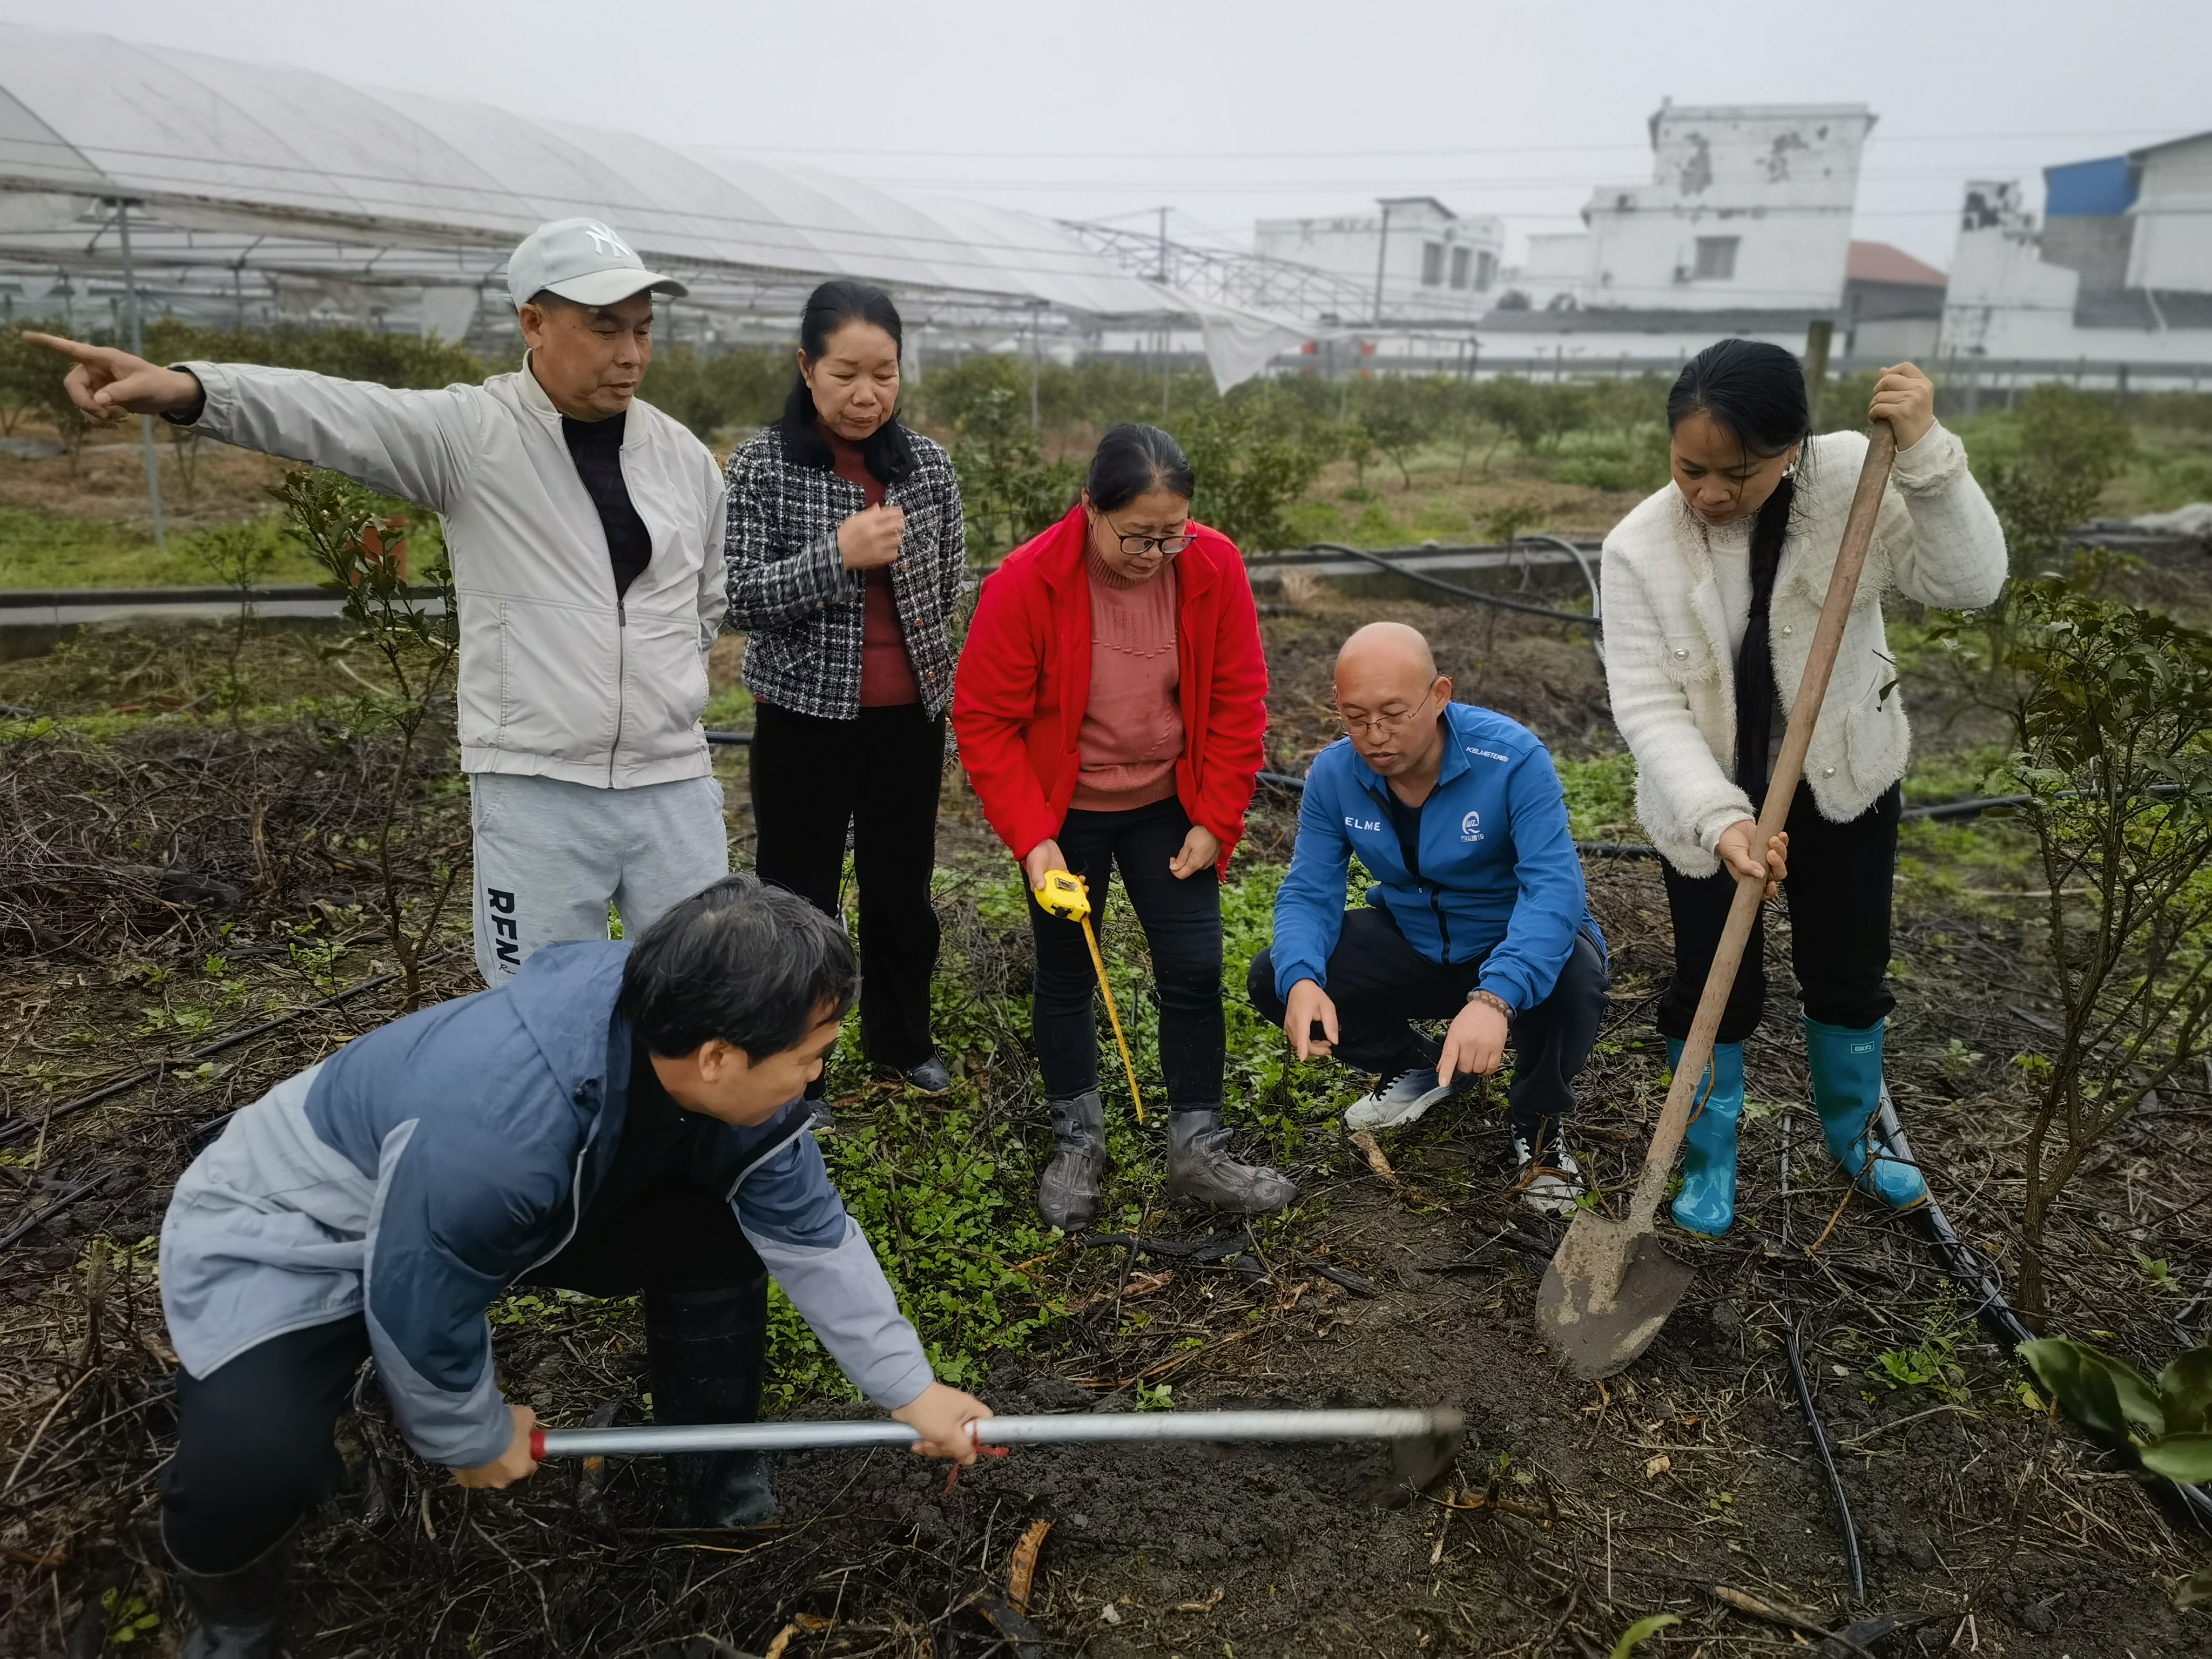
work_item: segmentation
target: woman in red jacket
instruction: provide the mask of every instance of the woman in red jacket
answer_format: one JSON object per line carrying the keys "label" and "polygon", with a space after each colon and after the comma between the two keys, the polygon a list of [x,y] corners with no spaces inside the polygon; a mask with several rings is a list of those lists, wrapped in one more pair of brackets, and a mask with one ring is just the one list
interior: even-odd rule
{"label": "woman in red jacket", "polygon": [[[1066,869],[1085,878],[1097,912],[1116,866],[1148,941],[1161,1009],[1159,1048],[1170,1103],[1169,1194],[1243,1214],[1278,1211],[1296,1199],[1296,1187],[1279,1171],[1233,1160],[1222,1117],[1225,1051],[1219,887],[1264,756],[1266,666],[1249,583],[1235,545],[1188,517],[1194,486],[1190,465],[1171,436],[1152,427],[1123,424],[1102,439],[1079,501],[1060,523],[1012,553],[983,585],[957,673],[952,716],[963,763],[992,825],[1021,862],[1033,894],[1050,870]],[[1056,1149],[1040,1181],[1039,1209],[1048,1224],[1073,1232],[1097,1214],[1105,1153],[1092,967],[1079,924],[1050,916],[1030,898],[1036,952],[1032,1022]]]}

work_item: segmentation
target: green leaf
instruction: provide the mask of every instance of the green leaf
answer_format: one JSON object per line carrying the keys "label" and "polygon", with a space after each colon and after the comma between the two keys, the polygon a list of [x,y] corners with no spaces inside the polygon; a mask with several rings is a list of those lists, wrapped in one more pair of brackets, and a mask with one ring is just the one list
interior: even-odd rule
{"label": "green leaf", "polygon": [[1662,1629],[1681,1624],[1681,1618],[1673,1613],[1659,1613],[1638,1620],[1622,1633],[1612,1648],[1609,1659],[1629,1659],[1638,1645]]}
{"label": "green leaf", "polygon": [[2196,1431],[2161,1436],[2141,1448],[2141,1458],[2145,1467],[2173,1480],[2189,1484],[2199,1484],[2212,1481],[2212,1432]]}
{"label": "green leaf", "polygon": [[2175,1588],[2172,1598],[2176,1607],[2184,1610],[2202,1607],[2212,1607],[2212,1565],[2199,1569]]}
{"label": "green leaf", "polygon": [[2087,1345],[2064,1339],[2039,1339],[2020,1346],[2019,1352],[2069,1416],[2094,1436],[2116,1447],[2129,1444],[2128,1424],[2131,1419],[2156,1434],[2164,1425],[2155,1395],[2148,1381],[2130,1367]]}
{"label": "green leaf", "polygon": [[2184,1352],[2169,1363],[2157,1381],[2165,1426],[2169,1432],[2188,1432],[2212,1429],[2212,1342]]}

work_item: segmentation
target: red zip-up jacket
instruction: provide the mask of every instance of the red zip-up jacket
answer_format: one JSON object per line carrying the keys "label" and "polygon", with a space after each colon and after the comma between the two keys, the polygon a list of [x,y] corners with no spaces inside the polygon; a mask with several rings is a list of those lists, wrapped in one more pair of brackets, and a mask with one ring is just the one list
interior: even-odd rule
{"label": "red zip-up jacket", "polygon": [[[1018,859],[1058,833],[1078,782],[1079,737],[1091,681],[1091,607],[1084,553],[1087,522],[1079,504],[1060,522],[1010,554],[981,588],[957,668],[951,713],[962,762],[989,823]],[[1193,520],[1188,528],[1197,539],[1177,557],[1179,699],[1187,742],[1176,766],[1176,797],[1190,818],[1222,842],[1218,871],[1224,875],[1264,757],[1267,675],[1254,601],[1241,555],[1227,538]]]}

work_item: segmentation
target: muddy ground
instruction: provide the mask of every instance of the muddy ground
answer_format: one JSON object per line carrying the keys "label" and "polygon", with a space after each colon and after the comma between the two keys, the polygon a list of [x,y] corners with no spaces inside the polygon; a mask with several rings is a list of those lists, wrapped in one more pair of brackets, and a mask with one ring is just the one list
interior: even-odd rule
{"label": "muddy ground", "polygon": [[[1879,1654],[2185,1655],[2212,1646],[2207,1614],[2174,1611],[2166,1587],[2212,1553],[2109,1458],[2039,1411],[1911,1224],[1850,1198],[1817,1146],[1791,1007],[1779,993],[1753,1054],[1739,1229],[1721,1243],[1669,1238],[1700,1270],[1691,1296],[1645,1358],[1604,1389],[1564,1382],[1534,1333],[1532,1296],[1559,1229],[1511,1200],[1496,1101],[1468,1100],[1382,1142],[1388,1178],[1321,1121],[1291,1158],[1307,1196],[1289,1220],[1245,1231],[1152,1202],[1156,1164],[1121,1173],[1146,1250],[1064,1242],[1023,1268],[1036,1300],[1064,1310],[1024,1351],[1002,1354],[980,1391],[1002,1411],[1056,1411],[1255,1404],[1459,1402],[1470,1425],[1450,1476],[1394,1504],[1378,1449],[1026,1450],[961,1477],[891,1453],[786,1459],[776,1525],[741,1534],[657,1531],[658,1470],[639,1461],[592,1476],[554,1465],[512,1494],[464,1494],[404,1451],[373,1386],[340,1431],[352,1480],[306,1538],[289,1651],[305,1656],[406,1654],[901,1655],[1603,1655],[1635,1620],[1674,1613],[1641,1654],[1747,1655],[1805,1645],[1790,1630],[1717,1600],[1715,1584],[1802,1612],[1826,1629],[1893,1614],[1856,1639]],[[376,994],[308,1012],[203,1062],[198,1046],[359,982],[384,963],[344,849],[356,806],[328,778],[329,735],[163,724],[0,751],[0,808],[70,866],[7,887],[8,958],[0,963],[0,1652],[165,1651],[175,1628],[154,1525],[154,1478],[172,1433],[171,1376],[147,1251],[171,1181],[230,1109],[388,1013]],[[1899,908],[1892,1087],[1959,1231],[2008,1273],[2023,1082],[2009,1060],[2042,1041],[2031,957],[2004,890],[2027,879],[2002,829],[1913,830],[1906,850],[1923,869],[1972,861],[1977,882],[1909,881]],[[2201,1202],[2212,1195],[2212,1091],[2188,1089],[2118,1135],[2057,1221],[2053,1326],[2159,1364],[2203,1316],[2188,1294],[2212,1272]],[[1557,628],[1453,608],[1331,601],[1267,623],[1275,683],[1270,757],[1292,771],[1326,738],[1326,662],[1351,620],[1389,613],[1428,627],[1463,693],[1530,720],[1571,759],[1603,744],[1595,659]],[[1577,1144],[1608,1195],[1622,1190],[1656,1113],[1663,1060],[1648,1012],[1668,959],[1663,897],[1650,863],[1591,860],[1591,899],[1614,952],[1615,1010],[1586,1083]],[[566,1301],[499,1338],[506,1386],[559,1422],[638,1415],[641,1344],[621,1308]],[[954,881],[944,903],[949,938],[991,992],[1020,983],[1027,940]],[[963,1111],[1024,1128],[1012,1163],[1046,1154],[1021,1056],[968,1053]],[[1865,1601],[1852,1601],[1833,1504],[1794,1394],[1784,1334],[1795,1328],[1864,1550]],[[82,661],[75,681],[23,663],[0,670],[0,700],[63,712],[121,702]],[[999,867],[970,795],[946,794],[945,861],[957,871]],[[1048,1520],[1029,1609],[1033,1650],[998,1608],[1018,1540]],[[1972,737],[1975,716],[1932,678],[1911,683],[1923,743]],[[836,1077],[842,1134],[919,1104],[868,1087],[856,1071]],[[231,910],[161,890],[159,866],[242,889]],[[319,830],[291,865],[266,866],[278,804]],[[1287,848],[1292,803],[1262,796],[1251,856]],[[472,988],[459,939],[430,969],[434,995]],[[58,1121],[47,1111],[151,1065],[152,1077]],[[1769,925],[1770,975],[1786,988],[1786,921]],[[1800,1151],[1785,1204],[1778,1155],[1789,1121]],[[743,761],[726,773],[743,862]]]}

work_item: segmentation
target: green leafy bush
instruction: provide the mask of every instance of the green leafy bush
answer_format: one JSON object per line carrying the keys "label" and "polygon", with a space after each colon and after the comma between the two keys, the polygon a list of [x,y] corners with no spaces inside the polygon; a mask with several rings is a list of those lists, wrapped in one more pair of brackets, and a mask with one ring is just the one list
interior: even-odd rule
{"label": "green leafy bush", "polygon": [[2023,1150],[2021,1313],[2033,1325],[2045,1313],[2045,1224],[2063,1193],[2093,1151],[2154,1091],[2212,1054],[2212,638],[2160,614],[2099,599],[2078,583],[2051,580],[2017,587],[2004,665],[2014,677],[2016,753],[1991,781],[1990,793],[2025,795],[2019,816],[2035,837],[2044,879],[2042,972],[2062,1030],[2034,1071],[2038,1094]]}
{"label": "green leafy bush", "polygon": [[2085,1343],[2052,1337],[2024,1343],[2018,1352],[2068,1414],[2098,1439],[2114,1448],[2132,1447],[2146,1468],[2175,1480],[2193,1483],[2212,1482],[2212,1344],[2199,1345],[2175,1357],[2154,1382],[2121,1360]]}
{"label": "green leafy bush", "polygon": [[483,380],[493,369],[465,345],[447,343],[435,337],[382,332],[353,326],[310,326],[285,322],[266,330],[217,330],[167,317],[150,321],[145,331],[145,356],[156,362],[200,361],[242,362],[309,370],[337,378],[368,381],[398,388],[432,388]]}

